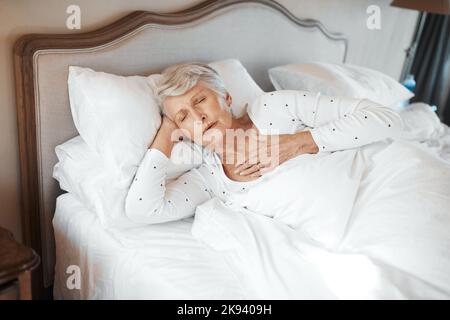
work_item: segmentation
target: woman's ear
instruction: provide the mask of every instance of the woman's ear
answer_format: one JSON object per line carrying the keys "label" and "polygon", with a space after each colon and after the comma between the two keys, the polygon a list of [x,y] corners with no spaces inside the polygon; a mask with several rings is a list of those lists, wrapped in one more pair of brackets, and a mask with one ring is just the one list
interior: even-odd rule
{"label": "woman's ear", "polygon": [[231,108],[232,99],[231,95],[227,92],[226,98],[226,102],[228,106],[229,107]]}

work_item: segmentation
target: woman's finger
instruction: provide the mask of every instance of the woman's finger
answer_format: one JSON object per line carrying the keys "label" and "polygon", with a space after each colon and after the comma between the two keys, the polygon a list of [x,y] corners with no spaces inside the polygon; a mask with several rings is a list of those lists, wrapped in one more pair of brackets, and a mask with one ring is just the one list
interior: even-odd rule
{"label": "woman's finger", "polygon": [[247,160],[243,160],[241,161],[237,161],[235,166],[237,167],[235,168],[238,168],[247,163]]}
{"label": "woman's finger", "polygon": [[247,162],[249,161],[245,161],[242,163],[237,165],[235,170],[234,173],[238,173],[243,170],[248,168],[252,165]]}
{"label": "woman's finger", "polygon": [[249,175],[254,173],[260,171],[261,168],[259,164],[256,164],[251,167],[240,172],[239,174],[243,176]]}
{"label": "woman's finger", "polygon": [[272,162],[272,159],[269,157],[263,160],[260,160],[260,164],[261,168],[264,168],[270,166]]}
{"label": "woman's finger", "polygon": [[259,160],[255,157],[256,158],[252,158],[248,159],[241,164],[238,164],[234,172],[236,174],[240,172],[245,169],[249,168],[257,164],[260,164]]}
{"label": "woman's finger", "polygon": [[238,172],[248,168],[256,164],[258,164],[258,160],[256,159],[248,159],[241,163],[236,166],[236,168],[235,173],[239,173]]}
{"label": "woman's finger", "polygon": [[250,175],[252,177],[261,177],[262,175],[260,171],[262,170],[260,170]]}

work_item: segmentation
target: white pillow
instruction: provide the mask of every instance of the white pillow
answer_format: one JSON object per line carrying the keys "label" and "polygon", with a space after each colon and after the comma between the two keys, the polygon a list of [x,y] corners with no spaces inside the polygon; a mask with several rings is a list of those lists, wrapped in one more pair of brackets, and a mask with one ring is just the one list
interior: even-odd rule
{"label": "white pillow", "polygon": [[69,70],[68,85],[71,110],[76,128],[85,141],[103,160],[110,169],[120,174],[122,179],[131,181],[137,167],[140,163],[148,146],[152,141],[161,123],[160,111],[152,90],[152,85],[160,75],[153,75],[148,77],[136,76],[125,77],[101,72],[96,72],[92,69],[70,66]]}
{"label": "white pillow", "polygon": [[273,85],[276,90],[304,90],[314,92],[319,92],[325,95],[338,96],[345,96],[355,98],[366,98],[373,101],[398,111],[400,104],[414,96],[414,94],[394,79],[378,71],[371,69],[349,64],[335,64],[319,62],[314,63],[294,64],[284,65],[269,69],[269,77]]}
{"label": "white pillow", "polygon": [[119,177],[114,170],[106,166],[99,155],[86,144],[80,136],[76,136],[60,145],[56,146],[55,151],[59,161],[53,168],[53,177],[59,182],[60,188],[72,194],[80,200],[86,208],[95,212],[100,220],[105,226],[109,225],[107,218],[116,216],[115,210],[120,211],[121,207],[119,198],[126,195],[128,184],[120,181]]}
{"label": "white pillow", "polygon": [[245,104],[249,104],[255,99],[263,93],[263,91],[256,83],[238,59],[229,59],[210,63],[209,66],[216,70],[224,81],[225,86],[232,97],[231,110],[234,116],[240,117],[244,115],[246,111]]}
{"label": "white pillow", "polygon": [[[55,147],[55,151],[59,161],[56,164],[53,169],[53,177],[59,182],[60,188],[76,196],[85,207],[96,213],[102,224],[108,227],[130,227],[140,225],[129,220],[125,212],[125,201],[129,186],[128,182],[120,179],[120,176],[105,164],[101,157],[93,150],[88,145],[79,135]],[[195,144],[183,141],[176,143],[172,151],[171,160],[167,169],[167,178],[169,181],[175,179],[180,175],[189,170],[194,166],[201,163],[202,149]],[[184,158],[194,159],[193,161],[182,163],[176,163],[173,161],[180,161]]]}
{"label": "white pillow", "polygon": [[430,105],[422,102],[414,102],[399,112],[403,122],[404,128],[400,133],[400,138],[407,140],[420,142],[439,139],[445,133],[445,128],[438,116],[432,109]]}

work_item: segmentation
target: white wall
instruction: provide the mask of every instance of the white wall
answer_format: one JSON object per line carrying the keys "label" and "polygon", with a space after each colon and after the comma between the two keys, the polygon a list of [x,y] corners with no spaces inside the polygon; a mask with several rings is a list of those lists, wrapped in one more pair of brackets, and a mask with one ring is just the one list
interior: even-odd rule
{"label": "white wall", "polygon": [[[62,33],[79,32],[67,30],[65,26],[67,5],[76,4],[81,7],[82,17],[82,32],[92,30],[110,23],[128,13],[135,10],[145,10],[159,12],[171,12],[185,9],[202,1],[190,0],[23,0],[0,0],[0,174],[0,225],[12,231],[17,239],[21,239],[21,230],[19,204],[19,159],[14,90],[13,60],[12,51],[14,43],[19,36],[29,33]],[[405,50],[411,41],[418,12],[389,7],[390,0],[278,0],[282,4],[297,16],[303,18],[314,18],[320,20],[332,31],[338,31],[348,35],[349,42],[348,62],[373,68],[384,72],[396,78],[400,75]],[[378,5],[381,10],[381,30],[369,30],[366,26],[367,15],[366,10],[369,5]]]}

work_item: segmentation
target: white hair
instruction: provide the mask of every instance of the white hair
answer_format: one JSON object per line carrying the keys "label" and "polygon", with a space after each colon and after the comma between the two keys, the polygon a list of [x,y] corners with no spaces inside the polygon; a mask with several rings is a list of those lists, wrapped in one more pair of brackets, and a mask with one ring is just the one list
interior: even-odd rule
{"label": "white hair", "polygon": [[178,64],[170,66],[163,70],[162,76],[156,85],[155,91],[154,91],[159,103],[162,112],[164,115],[163,105],[164,99],[169,96],[177,96],[183,94],[195,86],[200,81],[217,94],[221,106],[225,108],[225,100],[227,93],[224,83],[218,72],[206,64],[205,63],[190,63]]}

